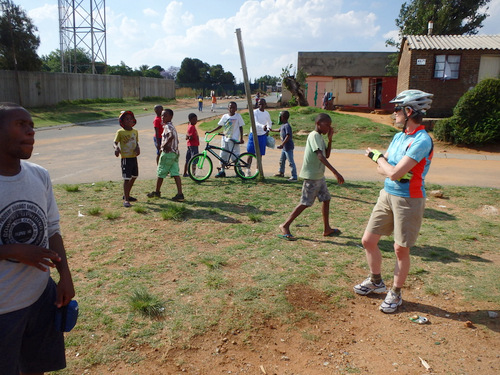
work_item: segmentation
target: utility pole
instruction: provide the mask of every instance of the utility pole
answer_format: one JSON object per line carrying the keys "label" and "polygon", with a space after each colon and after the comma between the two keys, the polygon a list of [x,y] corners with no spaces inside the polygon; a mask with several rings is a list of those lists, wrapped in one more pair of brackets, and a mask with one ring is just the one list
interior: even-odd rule
{"label": "utility pole", "polygon": [[251,121],[251,126],[254,137],[253,137],[256,154],[257,162],[257,166],[259,173],[258,180],[263,182],[264,176],[262,164],[262,158],[259,145],[256,126],[252,102],[250,87],[246,63],[246,59],[243,46],[241,34],[241,29],[237,28],[236,31],[237,38],[239,49],[242,68],[244,84],[249,112],[249,116]]}

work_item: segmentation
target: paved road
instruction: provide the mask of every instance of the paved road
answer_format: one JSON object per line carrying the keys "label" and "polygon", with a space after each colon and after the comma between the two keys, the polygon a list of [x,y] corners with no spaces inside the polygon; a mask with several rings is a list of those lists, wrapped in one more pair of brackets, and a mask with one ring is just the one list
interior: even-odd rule
{"label": "paved road", "polygon": [[[119,126],[116,119],[85,125],[56,127],[37,131],[35,148],[31,161],[41,165],[48,169],[54,184],[72,184],[114,180],[122,180],[119,159],[114,156],[113,141],[115,133]],[[428,184],[475,186],[500,188],[500,155],[436,154],[427,177]],[[363,150],[334,150],[330,159],[331,163],[342,173],[346,181],[382,181],[374,165],[364,154]],[[139,158],[139,179],[154,179],[156,175],[155,150],[152,139],[154,114],[151,108],[147,114],[136,113],[138,122],[135,127],[139,132],[141,151]],[[195,112],[199,119],[215,116],[219,117],[226,112],[226,104],[219,105],[215,114],[210,112],[209,106],[201,113],[194,107],[175,111],[173,121],[174,125],[179,127],[181,159],[180,168],[184,167],[185,148],[184,131],[188,113]],[[264,176],[271,176],[277,172],[280,150],[267,149],[267,153],[263,158]],[[303,157],[303,148],[298,147],[295,152],[296,166],[300,169]],[[239,101],[239,108],[247,108],[246,101]],[[328,170],[326,178],[335,178]],[[286,173],[290,173],[287,165]]]}

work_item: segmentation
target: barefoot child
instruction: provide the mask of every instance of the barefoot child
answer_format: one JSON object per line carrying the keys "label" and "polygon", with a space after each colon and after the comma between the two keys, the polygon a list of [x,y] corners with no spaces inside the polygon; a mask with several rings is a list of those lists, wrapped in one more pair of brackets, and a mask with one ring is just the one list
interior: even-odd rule
{"label": "barefoot child", "polygon": [[[322,214],[324,227],[323,236],[335,236],[341,233],[339,229],[332,228],[329,223],[329,209],[331,197],[327,187],[324,174],[326,166],[335,176],[339,184],[344,183],[344,179],[328,161],[331,151],[331,147],[333,132],[330,116],[324,113],[319,113],[315,120],[315,129],[308,136],[304,154],[304,162],[299,177],[304,179],[300,203],[295,208],[285,222],[279,226],[282,233],[278,236],[289,241],[297,239],[290,233],[290,225],[306,208],[312,206],[316,197],[322,204]],[[322,134],[328,134],[328,146],[326,146]]]}

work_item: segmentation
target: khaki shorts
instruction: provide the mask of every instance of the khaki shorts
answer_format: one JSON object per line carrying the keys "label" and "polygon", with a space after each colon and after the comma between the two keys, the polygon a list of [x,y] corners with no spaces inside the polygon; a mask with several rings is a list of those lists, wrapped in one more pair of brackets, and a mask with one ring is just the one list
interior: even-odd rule
{"label": "khaki shorts", "polygon": [[328,190],[325,178],[318,180],[311,180],[305,179],[303,185],[302,190],[302,194],[300,204],[304,205],[309,207],[312,206],[316,198],[317,197],[320,202],[331,200],[331,196]]}
{"label": "khaki shorts", "polygon": [[405,247],[410,247],[415,244],[420,230],[425,207],[425,198],[408,198],[391,195],[382,189],[377,202],[373,210],[366,228],[369,233],[380,235],[389,235],[394,232],[394,241],[399,245]]}

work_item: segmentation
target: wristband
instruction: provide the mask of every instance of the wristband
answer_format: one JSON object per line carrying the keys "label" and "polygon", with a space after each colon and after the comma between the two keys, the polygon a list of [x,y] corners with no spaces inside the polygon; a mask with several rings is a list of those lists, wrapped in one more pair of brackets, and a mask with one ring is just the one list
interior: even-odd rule
{"label": "wristband", "polygon": [[383,154],[377,150],[374,149],[370,151],[367,156],[371,159],[376,163],[377,163],[378,159],[382,157],[383,158],[384,158]]}
{"label": "wristband", "polygon": [[406,183],[410,181],[413,175],[413,172],[410,171],[408,172],[398,180],[399,182]]}

